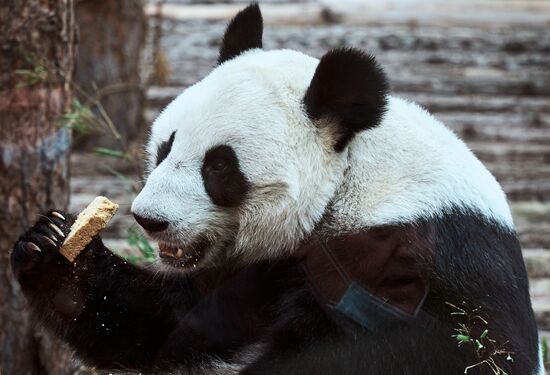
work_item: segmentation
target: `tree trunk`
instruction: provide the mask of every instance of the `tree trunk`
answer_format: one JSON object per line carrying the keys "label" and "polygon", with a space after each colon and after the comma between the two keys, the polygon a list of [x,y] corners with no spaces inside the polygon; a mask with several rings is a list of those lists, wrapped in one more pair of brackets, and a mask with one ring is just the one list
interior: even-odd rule
{"label": "tree trunk", "polygon": [[[121,141],[126,143],[137,138],[141,133],[143,122],[142,112],[144,96],[140,83],[140,60],[146,32],[146,20],[143,8],[143,0],[82,0],[76,4],[76,18],[79,29],[79,47],[76,65],[75,80],[87,94],[98,97],[105,111],[120,134]],[[103,133],[75,139],[80,146],[98,146],[121,149],[120,143],[108,129],[99,129]]]}
{"label": "tree trunk", "polygon": [[34,327],[30,320],[21,291],[11,272],[9,254],[17,238],[37,220],[39,214],[51,208],[66,209],[69,196],[69,150],[71,139],[70,131],[59,126],[61,116],[69,110],[71,102],[71,92],[68,83],[73,71],[74,57],[74,29],[72,0],[0,0],[0,307],[0,372],[4,374],[68,374],[74,370],[74,363],[69,361],[70,353],[53,337]]}

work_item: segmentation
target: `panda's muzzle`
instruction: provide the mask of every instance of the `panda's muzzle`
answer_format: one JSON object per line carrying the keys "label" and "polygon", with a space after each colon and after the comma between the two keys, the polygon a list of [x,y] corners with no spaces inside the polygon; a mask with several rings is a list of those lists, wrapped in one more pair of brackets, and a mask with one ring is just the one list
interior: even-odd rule
{"label": "panda's muzzle", "polygon": [[162,241],[159,241],[159,255],[163,260],[176,267],[196,267],[203,258],[209,241],[201,240],[193,244],[183,247],[178,247]]}

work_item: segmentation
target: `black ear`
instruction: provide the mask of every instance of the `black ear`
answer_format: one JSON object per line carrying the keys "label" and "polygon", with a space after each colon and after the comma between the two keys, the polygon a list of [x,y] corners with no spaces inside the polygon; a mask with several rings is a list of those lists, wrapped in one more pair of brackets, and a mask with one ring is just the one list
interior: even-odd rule
{"label": "black ear", "polygon": [[321,58],[304,99],[305,108],[309,116],[313,121],[320,120],[317,125],[325,131],[331,138],[334,148],[338,152],[342,151],[355,134],[363,130],[376,127],[381,121],[386,109],[389,85],[382,69],[373,57],[361,51],[350,48],[342,48],[330,51]]}
{"label": "black ear", "polygon": [[243,10],[238,13],[230,22],[225,32],[219,54],[218,61],[218,65],[237,56],[247,50],[258,48],[262,48],[262,44],[263,22],[261,12],[257,3],[253,3]]}

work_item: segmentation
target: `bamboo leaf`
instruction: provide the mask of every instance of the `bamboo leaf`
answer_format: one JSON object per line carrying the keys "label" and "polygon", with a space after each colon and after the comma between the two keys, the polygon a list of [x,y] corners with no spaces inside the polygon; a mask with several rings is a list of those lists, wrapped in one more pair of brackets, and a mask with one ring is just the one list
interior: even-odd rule
{"label": "bamboo leaf", "polygon": [[107,148],[101,147],[95,148],[95,153],[102,156],[106,156],[120,158],[124,158],[127,156],[124,152]]}

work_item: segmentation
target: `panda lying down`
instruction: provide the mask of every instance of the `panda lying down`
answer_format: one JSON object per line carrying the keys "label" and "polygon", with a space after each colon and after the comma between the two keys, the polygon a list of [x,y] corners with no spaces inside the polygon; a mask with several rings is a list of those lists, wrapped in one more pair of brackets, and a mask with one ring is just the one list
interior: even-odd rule
{"label": "panda lying down", "polygon": [[[137,221],[158,244],[165,269],[154,271],[130,265],[107,250],[97,237],[72,265],[57,253],[71,223],[67,214],[54,210],[18,240],[12,254],[12,266],[37,320],[70,344],[84,361],[97,368],[121,373],[226,374],[462,374],[470,366],[467,374],[542,374],[537,331],[528,293],[528,279],[505,195],[492,175],[456,136],[416,104],[390,96],[385,75],[372,56],[349,47],[330,51],[319,60],[292,50],[262,51],[262,19],[258,5],[251,5],[234,17],[224,36],[217,67],[205,78],[179,95],[155,120],[148,145],[148,175],[146,185],[131,206]],[[473,341],[458,342],[460,323],[468,325]]]}

